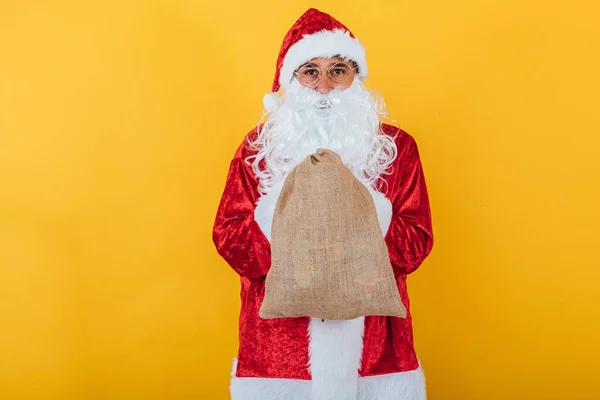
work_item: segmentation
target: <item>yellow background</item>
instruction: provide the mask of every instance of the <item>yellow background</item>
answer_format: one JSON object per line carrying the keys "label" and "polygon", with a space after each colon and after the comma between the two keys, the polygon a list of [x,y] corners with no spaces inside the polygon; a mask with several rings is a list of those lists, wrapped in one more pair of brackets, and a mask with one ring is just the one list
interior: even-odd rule
{"label": "yellow background", "polygon": [[260,118],[262,95],[270,88],[277,52],[286,29],[311,5],[323,9],[346,23],[367,47],[371,74],[369,85],[381,91],[394,118],[418,140],[431,197],[436,241],[433,253],[409,280],[418,354],[426,370],[430,400],[598,399],[600,395],[600,262],[598,238],[600,191],[599,5],[592,1],[331,1],[204,1],[180,0],[31,1],[1,0],[0,5],[0,399],[114,400],[155,399],[226,399],[230,365],[237,346],[238,279],[213,250],[211,228],[230,158],[243,136]]}

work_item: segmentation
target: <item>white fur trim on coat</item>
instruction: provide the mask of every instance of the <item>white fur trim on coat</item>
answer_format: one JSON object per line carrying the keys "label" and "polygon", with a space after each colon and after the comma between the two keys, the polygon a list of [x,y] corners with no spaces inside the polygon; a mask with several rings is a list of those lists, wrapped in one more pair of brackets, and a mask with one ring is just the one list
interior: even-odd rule
{"label": "white fur trim on coat", "polygon": [[[311,380],[304,380],[269,378],[244,378],[234,377],[238,361],[234,361],[230,386],[231,400],[316,400],[311,394]],[[416,370],[404,372],[358,378],[358,392],[355,400],[426,400],[425,378],[421,366]]]}
{"label": "white fur trim on coat", "polygon": [[237,359],[234,359],[231,376],[230,387],[231,400],[310,400],[311,384],[311,380],[279,379],[281,378],[240,378],[235,376],[237,368]]}
{"label": "white fur trim on coat", "polygon": [[312,379],[312,394],[314,399],[325,400],[355,400],[357,395],[359,371],[360,367],[363,347],[364,317],[360,317],[352,320],[325,320],[317,318],[311,318],[309,325],[309,369]]}
{"label": "white fur trim on coat", "polygon": [[284,88],[288,88],[293,76],[294,71],[300,66],[313,58],[320,57],[331,57],[336,55],[340,55],[357,63],[359,69],[357,74],[362,81],[368,76],[365,47],[356,38],[352,38],[348,32],[340,29],[329,31],[325,30],[309,35],[304,35],[303,38],[290,47],[284,59],[280,72],[279,84]]}

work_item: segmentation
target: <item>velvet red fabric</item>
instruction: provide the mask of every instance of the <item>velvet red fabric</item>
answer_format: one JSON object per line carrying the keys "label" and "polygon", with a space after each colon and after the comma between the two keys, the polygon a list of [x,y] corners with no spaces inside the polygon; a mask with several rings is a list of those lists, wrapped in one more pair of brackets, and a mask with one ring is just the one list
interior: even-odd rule
{"label": "velvet red fabric", "polygon": [[[213,238],[217,251],[241,277],[241,309],[239,321],[239,344],[237,377],[249,377],[310,379],[308,368],[308,318],[291,318],[263,320],[259,316],[259,310],[264,294],[265,277],[271,264],[270,244],[254,218],[254,209],[259,196],[257,180],[250,165],[244,159],[254,154],[245,140],[237,151],[232,161],[213,229]],[[406,132],[390,125],[382,125],[383,132],[394,137],[399,152],[389,174],[383,177],[385,181],[380,187],[392,204],[392,220],[385,238],[401,299],[408,311],[407,318],[369,316],[365,318],[365,328],[360,376],[366,376],[409,371],[419,367],[413,344],[412,322],[406,283],[406,276],[417,269],[430,252],[433,245],[433,238],[429,199],[417,146],[413,138]],[[248,136],[257,134],[255,129]]]}

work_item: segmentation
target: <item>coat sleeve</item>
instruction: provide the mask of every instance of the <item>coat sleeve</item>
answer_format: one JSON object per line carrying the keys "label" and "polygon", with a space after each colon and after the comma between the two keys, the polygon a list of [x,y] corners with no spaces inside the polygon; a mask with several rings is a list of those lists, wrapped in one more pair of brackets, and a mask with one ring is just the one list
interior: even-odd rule
{"label": "coat sleeve", "polygon": [[433,246],[433,240],[432,225],[429,200],[423,171],[416,143],[410,136],[408,142],[405,146],[406,150],[402,152],[402,156],[398,160],[398,170],[393,175],[393,194],[391,199],[392,205],[392,218],[390,226],[385,237],[385,241],[387,245],[391,263],[396,276],[409,274],[415,271],[429,254]]}
{"label": "coat sleeve", "polygon": [[271,265],[271,255],[270,244],[254,218],[254,212],[258,195],[257,186],[257,180],[251,168],[245,161],[243,154],[245,141],[237,151],[231,163],[226,182],[225,188],[220,201],[213,229],[213,241],[218,252],[233,269],[241,276],[252,278],[259,278],[266,275]]}

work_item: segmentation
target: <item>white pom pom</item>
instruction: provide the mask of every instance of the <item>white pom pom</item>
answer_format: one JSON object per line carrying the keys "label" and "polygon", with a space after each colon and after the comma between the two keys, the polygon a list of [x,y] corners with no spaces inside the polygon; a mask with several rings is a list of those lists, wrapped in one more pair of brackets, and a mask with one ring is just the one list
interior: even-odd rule
{"label": "white pom pom", "polygon": [[281,104],[281,100],[277,93],[271,92],[264,95],[263,100],[263,104],[266,111],[270,113],[278,109]]}

